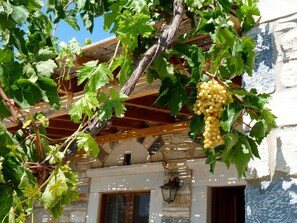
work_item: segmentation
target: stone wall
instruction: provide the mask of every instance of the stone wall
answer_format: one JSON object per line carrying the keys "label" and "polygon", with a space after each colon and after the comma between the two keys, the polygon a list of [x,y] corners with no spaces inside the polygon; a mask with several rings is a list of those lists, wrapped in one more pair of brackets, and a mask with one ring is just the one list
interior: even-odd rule
{"label": "stone wall", "polygon": [[192,178],[191,171],[186,164],[186,160],[179,160],[177,161],[170,161],[165,167],[167,172],[165,174],[165,179],[164,183],[167,183],[170,178],[177,176],[180,180],[180,187],[175,198],[174,202],[168,204],[165,202],[163,202],[163,208],[162,212],[163,216],[162,219],[162,223],[190,223],[191,212],[192,192],[191,194],[192,189],[191,186],[192,182]]}
{"label": "stone wall", "polygon": [[[255,88],[262,92],[271,94],[272,98],[270,106],[273,112],[277,117],[277,126],[262,144],[260,148],[261,160],[255,160],[249,163],[249,168],[247,177],[246,198],[246,223],[263,222],[279,222],[288,223],[297,222],[297,114],[297,10],[297,1],[286,1],[292,9],[286,15],[282,8],[288,6],[278,1],[279,13],[277,11],[273,16],[273,10],[268,13],[269,8],[262,8],[261,11],[264,15],[265,21],[248,33],[256,42],[256,49],[258,53],[256,60],[257,64],[254,71],[254,78],[245,77],[244,82],[246,89]],[[263,0],[262,4],[267,1]]]}

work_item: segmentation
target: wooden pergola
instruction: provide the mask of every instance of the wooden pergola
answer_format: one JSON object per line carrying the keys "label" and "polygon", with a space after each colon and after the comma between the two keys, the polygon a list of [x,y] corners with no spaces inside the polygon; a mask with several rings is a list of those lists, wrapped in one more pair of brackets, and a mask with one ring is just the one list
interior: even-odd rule
{"label": "wooden pergola", "polygon": [[[144,74],[137,83],[133,92],[125,102],[126,110],[124,118],[113,117],[109,126],[94,137],[98,143],[122,140],[147,136],[159,135],[188,130],[188,121],[192,114],[186,107],[182,108],[178,115],[173,118],[167,108],[162,108],[158,107],[154,104],[159,92],[160,82],[156,81],[151,84],[146,83],[146,75]],[[76,131],[79,125],[73,122],[70,118],[67,112],[71,105],[83,95],[82,86],[76,86],[77,78],[75,69],[71,69],[72,79],[63,83],[64,87],[61,89],[60,94],[62,98],[62,105],[60,110],[55,110],[45,103],[41,103],[30,110],[29,113],[33,114],[36,112],[44,112],[50,121],[47,130],[47,136],[57,142],[63,140]],[[117,44],[117,40],[114,36],[105,40],[83,47],[83,56],[76,59],[76,69],[87,61],[96,60],[103,62],[108,61],[113,55]],[[200,35],[185,43],[186,44],[196,44],[204,48],[208,48],[211,42],[210,38],[205,35]],[[7,126],[10,131],[15,131],[20,127],[13,123],[8,123]],[[112,86],[120,89],[119,83],[115,81],[103,89],[107,91]]]}
{"label": "wooden pergola", "polygon": [[[99,144],[108,142],[125,140],[150,136],[157,136],[185,131],[189,130],[189,120],[193,114],[184,106],[175,117],[171,116],[168,109],[157,107],[154,103],[158,95],[161,84],[158,80],[150,84],[147,83],[145,74],[143,74],[136,84],[133,93],[129,94],[129,99],[125,101],[126,110],[124,118],[113,117],[110,121],[107,127],[94,136],[95,139]],[[77,86],[77,80],[76,69],[80,67],[83,63],[94,60],[101,62],[106,62],[110,60],[114,54],[118,42],[115,36],[102,41],[91,44],[82,48],[83,56],[77,57],[75,62],[76,66],[70,70],[71,76],[71,80],[63,82],[63,86],[60,91],[62,102],[61,110],[55,110],[45,103],[41,103],[30,109],[29,113],[33,114],[36,112],[44,112],[49,119],[49,126],[47,129],[47,136],[55,143],[63,142],[68,137],[77,130],[79,124],[74,123],[70,118],[68,111],[72,103],[78,100],[84,94],[83,90],[83,86]],[[208,50],[212,42],[208,35],[199,35],[183,43],[185,44],[196,44],[204,50]],[[188,32],[190,28],[188,19],[186,22],[182,23],[179,29],[179,34]],[[103,91],[107,92],[110,87],[114,87],[120,89],[119,83],[115,81],[104,87]],[[7,128],[14,133],[20,127],[13,123],[7,123]],[[175,64],[176,67],[182,71],[183,67],[180,63],[173,58],[171,62]],[[233,80],[236,84],[240,84],[240,79]]]}

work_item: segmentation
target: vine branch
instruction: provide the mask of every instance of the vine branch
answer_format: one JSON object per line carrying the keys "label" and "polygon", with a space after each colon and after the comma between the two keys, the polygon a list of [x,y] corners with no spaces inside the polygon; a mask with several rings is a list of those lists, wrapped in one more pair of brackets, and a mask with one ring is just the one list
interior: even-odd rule
{"label": "vine branch", "polygon": [[9,109],[11,113],[13,118],[14,118],[14,122],[17,122],[18,120],[18,115],[17,111],[14,106],[14,101],[7,96],[2,87],[2,83],[0,79],[0,95],[4,101],[6,105]]}

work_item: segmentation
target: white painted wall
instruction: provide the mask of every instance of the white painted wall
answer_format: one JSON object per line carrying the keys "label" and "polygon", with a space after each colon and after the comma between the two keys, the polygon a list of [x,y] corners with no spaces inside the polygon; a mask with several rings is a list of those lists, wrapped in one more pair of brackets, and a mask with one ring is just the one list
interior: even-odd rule
{"label": "white painted wall", "polygon": [[145,163],[149,160],[149,155],[147,149],[141,144],[135,141],[125,141],[115,146],[111,152],[108,156],[103,165],[107,167],[112,166],[119,166],[123,165],[124,157],[125,154],[127,153],[131,154],[131,164],[141,163]]}
{"label": "white painted wall", "polygon": [[260,10],[261,14],[260,23],[264,23],[273,21],[280,18],[286,17],[289,15],[293,16],[297,19],[297,1],[293,0],[260,0],[258,6]]}
{"label": "white painted wall", "polygon": [[150,216],[149,223],[160,223],[162,216],[162,207],[163,201],[160,186],[164,184],[164,169],[162,163],[150,163],[148,164],[142,164],[125,166],[94,169],[88,170],[87,174],[91,179],[88,208],[87,223],[91,223],[98,222],[99,215],[101,194],[104,193],[120,191],[133,191],[146,190],[151,192],[150,203]]}
{"label": "white painted wall", "polygon": [[238,179],[236,169],[233,167],[227,168],[224,163],[217,162],[214,175],[209,172],[209,166],[205,164],[205,159],[198,159],[196,160],[191,160],[187,161],[187,165],[192,171],[192,200],[191,219],[191,223],[205,223],[210,222],[210,207],[211,195],[209,192],[211,187],[216,187],[225,186],[223,187],[232,186],[241,186],[246,185],[245,179]]}

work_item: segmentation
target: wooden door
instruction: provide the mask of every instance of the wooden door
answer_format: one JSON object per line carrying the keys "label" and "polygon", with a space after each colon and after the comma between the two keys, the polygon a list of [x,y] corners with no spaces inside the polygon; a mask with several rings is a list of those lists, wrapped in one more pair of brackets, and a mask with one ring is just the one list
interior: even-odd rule
{"label": "wooden door", "polygon": [[211,216],[211,223],[244,223],[245,221],[245,210],[244,191],[244,187],[240,186],[242,187],[220,187],[212,188],[212,193]]}

